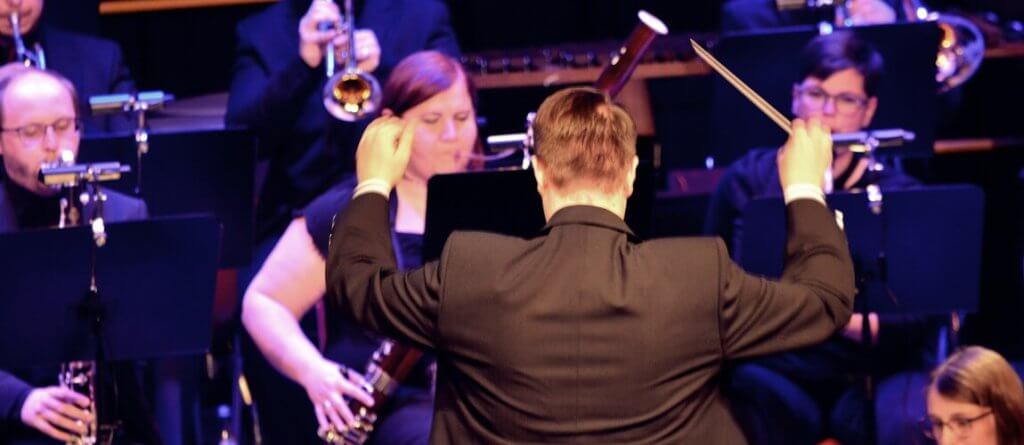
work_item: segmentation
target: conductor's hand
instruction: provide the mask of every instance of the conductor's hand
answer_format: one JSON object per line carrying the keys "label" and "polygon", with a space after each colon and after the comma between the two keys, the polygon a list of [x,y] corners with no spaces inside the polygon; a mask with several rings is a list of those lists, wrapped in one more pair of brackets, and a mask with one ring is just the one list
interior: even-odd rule
{"label": "conductor's hand", "polygon": [[[300,19],[299,28],[299,55],[306,64],[312,68],[317,68],[321,63],[324,57],[326,44],[340,36],[341,18],[339,8],[334,2],[325,0],[313,0],[305,15]],[[319,27],[321,23],[329,23],[333,25],[331,29],[325,30]]]}
{"label": "conductor's hand", "polygon": [[385,181],[392,189],[402,177],[410,158],[413,140],[415,132],[415,121],[411,120],[407,122],[392,115],[385,109],[385,115],[374,120],[364,132],[356,153],[356,169],[357,179],[360,183],[373,179]]}
{"label": "conductor's hand", "polygon": [[35,389],[30,392],[22,406],[20,416],[24,424],[62,442],[70,442],[74,435],[81,435],[87,433],[87,426],[93,419],[92,413],[88,410],[89,402],[88,398],[67,388],[54,386]]}
{"label": "conductor's hand", "polygon": [[823,186],[824,179],[826,170],[830,168],[832,160],[832,142],[829,128],[818,119],[812,119],[806,122],[800,119],[795,119],[792,123],[791,136],[778,155],[777,161],[781,185],[784,191],[791,185],[804,184]]}

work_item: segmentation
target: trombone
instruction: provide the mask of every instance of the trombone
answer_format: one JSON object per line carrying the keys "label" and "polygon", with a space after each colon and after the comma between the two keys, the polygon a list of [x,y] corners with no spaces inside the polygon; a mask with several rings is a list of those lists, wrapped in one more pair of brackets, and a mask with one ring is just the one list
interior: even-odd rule
{"label": "trombone", "polygon": [[[335,73],[336,64],[334,43],[328,42],[326,49],[326,74],[328,79],[322,91],[323,103],[327,111],[337,119],[348,122],[360,120],[376,112],[379,108],[381,101],[381,86],[375,77],[358,69],[355,50],[355,30],[352,0],[344,0],[344,15],[341,32],[348,35],[348,47],[344,54],[344,67],[342,71]],[[331,24],[326,22],[318,25],[321,30],[330,29]],[[332,0],[313,0],[317,1],[334,1]]]}

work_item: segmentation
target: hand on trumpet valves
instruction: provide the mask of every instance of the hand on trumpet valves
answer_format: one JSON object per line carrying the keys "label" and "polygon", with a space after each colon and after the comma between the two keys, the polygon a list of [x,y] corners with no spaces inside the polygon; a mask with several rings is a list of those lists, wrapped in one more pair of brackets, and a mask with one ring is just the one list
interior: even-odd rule
{"label": "hand on trumpet valves", "polygon": [[[326,45],[341,34],[341,23],[342,17],[338,5],[328,0],[314,0],[304,16],[300,19],[298,31],[299,35],[299,54],[303,61],[312,68],[318,68],[324,59]],[[325,29],[321,24],[326,23],[332,25]]]}
{"label": "hand on trumpet valves", "polygon": [[347,427],[356,424],[356,419],[348,405],[348,399],[355,399],[369,407],[374,405],[374,401],[371,395],[363,389],[367,384],[361,375],[340,364],[325,359],[313,365],[305,372],[301,382],[314,406],[317,420],[321,429],[332,427],[338,431],[344,431]]}
{"label": "hand on trumpet valves", "polygon": [[[367,29],[357,29],[355,32],[355,48],[357,67],[361,72],[372,73],[380,65],[381,49],[374,31]],[[344,62],[348,45],[348,35],[344,33],[340,33],[334,40],[334,44],[336,53],[336,59],[339,64]]]}
{"label": "hand on trumpet valves", "polygon": [[32,390],[26,398],[20,413],[21,419],[24,424],[62,442],[70,442],[74,435],[82,435],[88,432],[88,426],[93,420],[93,415],[89,410],[89,399],[83,395],[66,388],[53,386]]}
{"label": "hand on trumpet valves", "polygon": [[[348,47],[348,35],[342,23],[343,18],[338,6],[335,2],[327,0],[313,0],[309,9],[300,21],[299,28],[300,41],[299,48],[299,53],[304,62],[312,68],[318,68],[325,58],[326,48],[329,42],[334,45],[336,63],[340,65],[344,64]],[[378,40],[374,32],[369,29],[356,29],[355,34],[355,48],[357,68],[365,73],[373,72],[380,65],[381,50]]]}

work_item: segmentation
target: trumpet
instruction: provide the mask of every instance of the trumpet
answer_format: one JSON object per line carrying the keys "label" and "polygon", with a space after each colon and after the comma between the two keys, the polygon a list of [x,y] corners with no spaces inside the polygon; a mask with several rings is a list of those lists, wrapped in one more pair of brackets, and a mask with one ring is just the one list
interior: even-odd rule
{"label": "trumpet", "polygon": [[23,64],[28,67],[34,67],[44,70],[46,69],[46,59],[45,54],[40,44],[36,42],[31,50],[26,47],[20,29],[20,14],[15,10],[8,17],[10,23],[12,28],[12,37],[15,45],[16,57],[18,62]]}
{"label": "trumpet", "polygon": [[[336,74],[335,46],[329,42],[326,49],[326,74],[328,79],[322,91],[323,103],[327,111],[337,119],[348,122],[360,120],[376,112],[379,108],[381,101],[381,88],[377,78],[358,69],[356,63],[354,14],[351,0],[344,0],[344,15],[341,32],[348,34],[348,43],[344,55],[344,69]],[[321,30],[330,29],[331,23],[322,23],[318,25]],[[317,1],[334,1],[332,0],[313,0]]]}

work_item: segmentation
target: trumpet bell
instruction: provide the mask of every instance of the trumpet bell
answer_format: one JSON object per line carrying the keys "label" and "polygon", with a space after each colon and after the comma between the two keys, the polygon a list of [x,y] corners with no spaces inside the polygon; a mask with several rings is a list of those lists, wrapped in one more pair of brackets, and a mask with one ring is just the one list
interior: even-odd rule
{"label": "trumpet bell", "polygon": [[381,88],[379,82],[371,75],[355,71],[347,71],[337,74],[330,78],[323,88],[323,103],[328,112],[337,119],[348,122],[358,121],[378,111],[381,99]]}

